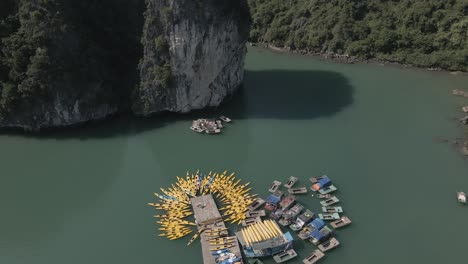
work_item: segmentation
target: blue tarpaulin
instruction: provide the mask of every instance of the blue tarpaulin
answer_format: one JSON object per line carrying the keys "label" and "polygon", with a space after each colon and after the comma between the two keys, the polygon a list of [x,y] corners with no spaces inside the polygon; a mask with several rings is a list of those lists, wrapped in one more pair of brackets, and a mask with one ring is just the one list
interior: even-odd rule
{"label": "blue tarpaulin", "polygon": [[322,219],[318,218],[317,218],[313,220],[311,224],[314,228],[315,226],[315,230],[317,230],[317,231],[324,227],[325,225],[325,224]]}
{"label": "blue tarpaulin", "polygon": [[275,195],[272,194],[270,195],[267,197],[266,196],[265,202],[270,204],[275,205],[279,203],[280,199],[281,198]]}

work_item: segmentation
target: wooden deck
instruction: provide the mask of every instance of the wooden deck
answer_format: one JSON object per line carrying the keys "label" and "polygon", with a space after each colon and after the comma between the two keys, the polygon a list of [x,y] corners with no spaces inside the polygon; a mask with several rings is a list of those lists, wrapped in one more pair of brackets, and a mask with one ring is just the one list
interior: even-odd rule
{"label": "wooden deck", "polygon": [[[202,196],[191,198],[191,203],[193,208],[195,220],[196,220],[198,229],[206,228],[206,230],[226,227],[219,212],[215,202],[211,194]],[[209,237],[205,231],[200,236],[201,245],[202,249],[203,261],[204,264],[216,264],[215,257],[211,255],[211,251],[210,248],[212,247],[209,242],[209,239],[213,239],[213,237]],[[236,236],[226,236],[227,239],[235,238],[233,247],[229,248],[231,252],[239,256],[242,256],[238,242]],[[243,263],[242,259],[239,263]]]}

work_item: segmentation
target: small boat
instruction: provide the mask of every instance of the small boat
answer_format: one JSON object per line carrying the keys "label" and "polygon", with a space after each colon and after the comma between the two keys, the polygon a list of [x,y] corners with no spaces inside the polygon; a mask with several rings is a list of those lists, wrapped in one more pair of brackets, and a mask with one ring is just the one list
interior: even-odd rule
{"label": "small boat", "polygon": [[290,188],[297,182],[298,178],[291,176],[287,182],[287,183],[284,184],[284,187],[289,188]]}
{"label": "small boat", "polygon": [[273,260],[274,259],[276,263],[281,263],[289,260],[293,258],[297,257],[298,254],[293,250],[295,249],[290,249],[286,251],[273,256]]}
{"label": "small boat", "polygon": [[340,217],[338,213],[322,213],[318,214],[318,215],[320,219],[329,221],[332,220],[336,220],[340,218]]}
{"label": "small boat", "polygon": [[307,188],[305,187],[299,187],[297,188],[292,188],[288,189],[288,192],[291,194],[302,194],[307,193]]}
{"label": "small boat", "polygon": [[342,207],[340,206],[337,206],[333,207],[322,207],[322,212],[327,213],[342,213],[343,211]]}
{"label": "small boat", "polygon": [[216,134],[221,133],[221,130],[219,129],[212,129],[208,130],[205,130],[205,133],[212,134]]}
{"label": "small boat", "polygon": [[330,224],[333,228],[337,229],[348,225],[352,223],[352,222],[348,217],[344,216],[337,220],[330,223]]}
{"label": "small boat", "polygon": [[323,206],[329,206],[339,202],[339,199],[337,197],[333,196],[325,200],[319,202]]}
{"label": "small boat", "polygon": [[303,258],[303,263],[306,264],[312,264],[316,263],[319,259],[323,258],[326,255],[323,252],[318,249],[315,249],[310,255],[304,259]]}
{"label": "small boat", "polygon": [[259,217],[257,216],[261,217],[266,216],[266,214],[265,210],[260,210],[256,211],[250,211],[246,212],[246,217]]}
{"label": "small boat", "polygon": [[457,198],[458,202],[465,204],[466,202],[466,194],[463,192],[457,192]]}
{"label": "small boat", "polygon": [[277,189],[278,191],[278,189],[281,184],[281,182],[274,180],[269,190],[269,192],[270,192],[274,193]]}
{"label": "small boat", "polygon": [[261,221],[260,217],[254,217],[250,218],[247,218],[243,220],[242,219],[242,223],[241,221],[243,227],[251,225],[256,223],[261,222]]}
{"label": "small boat", "polygon": [[248,206],[249,211],[252,211],[256,210],[264,204],[265,202],[262,198],[258,197],[253,201],[253,203]]}
{"label": "small boat", "polygon": [[328,199],[332,197],[332,195],[330,194],[318,194],[318,196],[317,197],[321,199]]}
{"label": "small boat", "polygon": [[319,190],[317,191],[321,194],[328,194],[333,192],[337,190],[337,188],[333,185],[331,185],[327,187]]}
{"label": "small boat", "polygon": [[222,122],[220,120],[216,120],[216,124],[218,128],[223,128]]}
{"label": "small boat", "polygon": [[318,247],[321,251],[325,252],[337,247],[340,243],[336,238],[332,237],[332,238],[318,245]]}
{"label": "small boat", "polygon": [[229,123],[233,121],[229,118],[225,116],[221,116],[218,118],[224,122]]}
{"label": "small boat", "polygon": [[204,129],[197,127],[192,126],[189,128],[193,131],[198,132],[196,133],[201,133],[205,130]]}

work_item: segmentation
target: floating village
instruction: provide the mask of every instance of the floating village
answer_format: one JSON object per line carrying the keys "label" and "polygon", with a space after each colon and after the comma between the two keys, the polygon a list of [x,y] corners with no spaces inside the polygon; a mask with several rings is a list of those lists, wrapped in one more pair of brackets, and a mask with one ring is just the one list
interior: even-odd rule
{"label": "floating village", "polygon": [[223,128],[224,128],[226,123],[231,123],[232,121],[231,119],[225,116],[220,116],[219,118],[215,119],[211,119],[203,118],[195,120],[192,121],[192,126],[189,128],[193,131],[198,133],[217,134],[221,133]]}
{"label": "floating village", "polygon": [[[345,211],[339,204],[340,200],[334,194],[338,189],[327,175],[310,178],[310,190],[315,193],[309,196],[307,187],[294,187],[299,179],[291,176],[284,183],[274,180],[268,190],[270,194],[263,198],[249,192],[248,183],[243,183],[232,173],[227,175],[227,171],[219,174],[210,172],[206,175],[198,171],[194,174],[187,173],[185,177],[176,177],[177,181],[166,189],[161,188],[161,194],[154,194],[159,201],[147,204],[163,212],[154,215],[159,225],[160,236],[172,240],[178,239],[191,235],[186,246],[200,240],[204,264],[244,264],[261,264],[265,258],[272,258],[278,264],[298,257],[298,253],[294,250],[294,241],[299,239],[310,242],[310,249],[307,255],[301,257],[304,264],[316,263],[332,250],[341,244],[335,236],[337,230],[351,224],[351,219],[341,214]],[[310,199],[315,196],[321,207],[321,212],[315,213],[299,203],[299,197]],[[193,215],[193,220],[188,219]]]}

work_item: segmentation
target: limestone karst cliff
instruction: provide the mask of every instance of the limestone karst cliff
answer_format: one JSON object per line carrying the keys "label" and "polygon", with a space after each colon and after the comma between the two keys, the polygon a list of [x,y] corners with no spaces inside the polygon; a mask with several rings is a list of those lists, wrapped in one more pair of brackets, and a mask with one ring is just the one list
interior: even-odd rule
{"label": "limestone karst cliff", "polygon": [[169,0],[138,0],[134,1],[118,0],[84,1],[49,0],[3,0],[0,6],[0,127],[17,127],[31,130],[70,125],[103,118],[121,112],[129,112],[139,115],[148,115],[163,111],[185,112],[219,104],[225,96],[232,94],[242,81],[246,39],[248,34],[249,18],[246,1],[211,0],[207,1]]}

